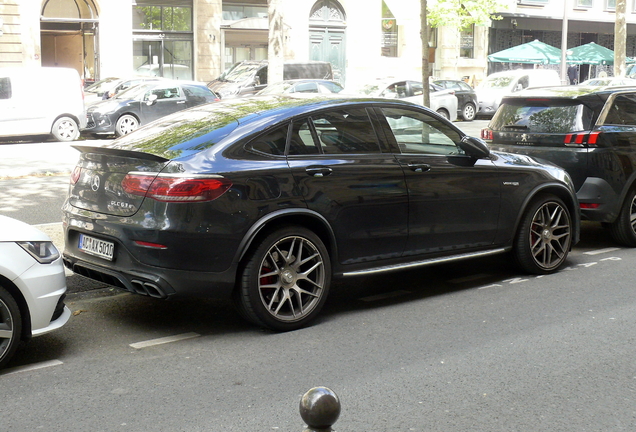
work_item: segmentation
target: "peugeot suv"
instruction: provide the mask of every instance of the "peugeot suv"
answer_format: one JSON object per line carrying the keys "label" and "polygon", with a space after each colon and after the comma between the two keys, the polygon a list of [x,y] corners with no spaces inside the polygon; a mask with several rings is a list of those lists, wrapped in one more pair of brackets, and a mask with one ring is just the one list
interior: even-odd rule
{"label": "peugeot suv", "polygon": [[488,127],[480,133],[491,149],[532,156],[553,162],[566,170],[573,179],[584,220],[601,222],[607,228],[614,241],[625,246],[636,247],[636,87],[576,87],[571,86],[527,90],[504,98]]}

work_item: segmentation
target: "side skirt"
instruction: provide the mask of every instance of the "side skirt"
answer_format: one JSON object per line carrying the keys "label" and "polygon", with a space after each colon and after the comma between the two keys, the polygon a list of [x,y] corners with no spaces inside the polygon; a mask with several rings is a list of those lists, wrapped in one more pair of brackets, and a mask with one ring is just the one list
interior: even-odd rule
{"label": "side skirt", "polygon": [[493,255],[507,252],[511,250],[511,248],[497,248],[483,251],[460,254],[449,256],[434,258],[418,261],[392,265],[376,267],[365,269],[341,273],[343,277],[359,276],[366,275],[383,273],[408,269],[457,261]]}

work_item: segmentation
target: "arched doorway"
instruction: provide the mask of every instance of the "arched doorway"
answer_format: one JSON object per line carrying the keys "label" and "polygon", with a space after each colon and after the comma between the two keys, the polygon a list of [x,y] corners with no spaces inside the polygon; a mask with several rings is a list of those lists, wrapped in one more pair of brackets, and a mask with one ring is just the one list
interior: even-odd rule
{"label": "arched doorway", "polygon": [[54,66],[74,68],[87,83],[93,82],[99,78],[98,43],[98,10],[93,0],[43,0],[41,14],[41,60],[42,66]]}
{"label": "arched doorway", "polygon": [[344,10],[338,1],[334,0],[318,0],[311,9],[309,20],[310,46],[310,60],[329,61],[332,65],[334,72],[334,79],[345,85],[346,45],[346,16]]}

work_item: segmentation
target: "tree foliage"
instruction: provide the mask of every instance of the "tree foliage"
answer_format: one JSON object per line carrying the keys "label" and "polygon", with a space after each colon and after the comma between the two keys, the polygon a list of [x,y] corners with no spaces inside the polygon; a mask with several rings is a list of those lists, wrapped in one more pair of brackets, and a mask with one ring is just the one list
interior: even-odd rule
{"label": "tree foliage", "polygon": [[459,29],[464,29],[472,25],[487,25],[490,20],[499,20],[503,18],[496,13],[507,9],[507,5],[499,0],[435,0],[427,2],[428,14],[428,23],[430,27],[437,27],[444,26],[455,27]]}

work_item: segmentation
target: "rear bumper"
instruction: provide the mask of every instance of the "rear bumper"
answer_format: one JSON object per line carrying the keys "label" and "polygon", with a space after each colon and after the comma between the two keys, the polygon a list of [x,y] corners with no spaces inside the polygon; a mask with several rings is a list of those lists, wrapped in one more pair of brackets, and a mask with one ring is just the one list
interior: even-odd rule
{"label": "rear bumper", "polygon": [[[600,178],[588,177],[577,193],[577,197],[581,206],[581,213],[582,219],[597,222],[605,222],[610,223],[615,221],[620,210],[621,198],[614,190],[608,182]],[[593,205],[598,206],[595,208],[585,208],[586,205]]]}

